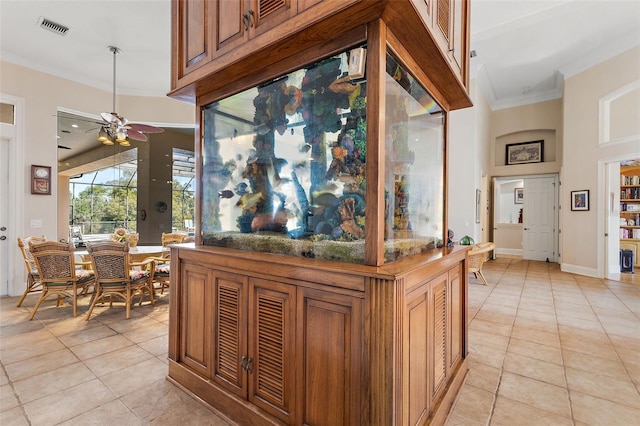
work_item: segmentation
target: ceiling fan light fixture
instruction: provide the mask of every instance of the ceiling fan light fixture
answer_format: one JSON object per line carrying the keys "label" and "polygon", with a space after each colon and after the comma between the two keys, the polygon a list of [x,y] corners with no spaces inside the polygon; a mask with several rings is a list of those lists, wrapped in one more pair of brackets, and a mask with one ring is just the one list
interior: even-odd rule
{"label": "ceiling fan light fixture", "polygon": [[127,135],[126,131],[122,130],[118,130],[116,134],[116,141],[123,145],[124,141],[128,143],[127,139]]}
{"label": "ceiling fan light fixture", "polygon": [[97,140],[103,142],[104,144],[104,142],[109,140],[109,136],[107,132],[106,132],[104,128],[102,128],[99,132]]}
{"label": "ceiling fan light fixture", "polygon": [[128,120],[116,113],[116,57],[121,51],[118,47],[112,46],[108,46],[109,51],[113,54],[113,80],[112,113],[103,112],[100,115],[104,122],[97,139],[107,145],[113,145],[116,141],[122,146],[130,146],[127,129],[133,129],[133,125],[137,127],[132,131],[131,138],[135,140],[146,141],[147,137],[143,133],[159,133],[165,130],[154,126],[138,124],[128,124]]}

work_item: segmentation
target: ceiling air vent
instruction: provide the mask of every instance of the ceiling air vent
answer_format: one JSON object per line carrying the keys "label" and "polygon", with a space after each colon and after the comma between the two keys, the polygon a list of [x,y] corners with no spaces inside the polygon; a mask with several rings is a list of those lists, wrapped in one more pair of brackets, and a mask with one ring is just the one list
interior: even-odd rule
{"label": "ceiling air vent", "polygon": [[38,24],[40,27],[55,33],[62,36],[66,35],[69,30],[69,28],[65,26],[52,21],[44,17],[40,17]]}

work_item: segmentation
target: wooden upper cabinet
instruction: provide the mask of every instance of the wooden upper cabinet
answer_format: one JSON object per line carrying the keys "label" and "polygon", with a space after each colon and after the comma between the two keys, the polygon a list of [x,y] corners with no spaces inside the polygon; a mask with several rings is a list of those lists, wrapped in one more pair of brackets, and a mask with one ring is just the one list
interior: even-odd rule
{"label": "wooden upper cabinet", "polygon": [[469,55],[468,46],[469,28],[468,24],[469,18],[469,0],[415,0],[416,8],[422,16],[423,21],[430,30],[434,39],[449,62],[453,71],[464,85],[468,88],[468,78],[467,63]]}
{"label": "wooden upper cabinet", "polygon": [[217,1],[212,3],[212,9],[213,19],[212,19],[215,50],[212,55],[212,59],[217,56],[222,52],[232,49],[245,42],[248,37],[246,30],[249,24],[249,13],[246,9],[246,4],[241,1]]}
{"label": "wooden upper cabinet", "polygon": [[[174,0],[172,4],[173,44],[173,69],[172,90],[190,84],[238,60],[249,57],[253,53],[266,45],[282,39],[306,26],[319,21],[334,11],[361,0]],[[283,25],[294,17],[313,8],[314,10],[295,25]],[[217,67],[213,65],[189,78],[190,73],[219,58],[224,58]],[[267,39],[252,40],[268,33]],[[314,8],[317,4],[323,7]]]}
{"label": "wooden upper cabinet", "polygon": [[172,3],[174,18],[173,22],[174,28],[174,62],[177,62],[177,79],[178,79],[207,63],[211,60],[211,48],[210,44],[211,34],[211,14],[210,9],[212,6],[211,2],[199,0],[178,0]]}
{"label": "wooden upper cabinet", "polygon": [[249,0],[250,7],[247,12],[247,18],[249,21],[249,26],[248,30],[250,38],[257,36],[288,20],[297,13],[296,0]]}

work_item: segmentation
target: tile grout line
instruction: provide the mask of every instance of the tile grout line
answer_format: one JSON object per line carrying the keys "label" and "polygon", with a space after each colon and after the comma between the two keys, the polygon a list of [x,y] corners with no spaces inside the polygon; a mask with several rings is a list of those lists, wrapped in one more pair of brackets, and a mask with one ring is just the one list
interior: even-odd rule
{"label": "tile grout line", "polygon": [[[488,425],[490,425],[494,415],[497,403],[497,400],[504,373],[504,365],[508,350],[512,338],[513,330],[515,326],[515,322],[517,317],[518,307],[516,307],[516,311],[512,322],[506,349],[505,350],[505,354],[500,368],[500,372],[497,385],[494,394],[494,400],[490,412]],[[518,306],[519,306],[522,295],[524,284],[526,281],[526,270],[525,272],[522,285],[520,290],[518,302]],[[505,274],[506,270],[505,271],[500,278],[496,283],[490,294],[494,291],[497,286],[499,285],[502,278]],[[527,271],[529,267],[529,264],[527,264]],[[512,261],[508,264],[511,265]]]}
{"label": "tile grout line", "polygon": [[[560,331],[560,325],[558,319],[558,315],[556,303],[554,287],[551,283],[551,279],[549,278],[550,285],[552,294],[552,300],[556,325],[557,332],[560,345],[560,351],[562,363],[562,367],[563,375],[565,383],[565,387],[569,404],[570,415],[570,419],[573,425],[575,426],[576,421],[574,416],[573,405],[566,369],[564,351],[565,353],[564,347],[562,343],[562,335]],[[583,292],[579,285],[574,279],[575,284],[577,285],[581,292]],[[590,310],[594,310],[593,309],[589,303]],[[585,298],[588,303],[588,299],[585,296]]]}

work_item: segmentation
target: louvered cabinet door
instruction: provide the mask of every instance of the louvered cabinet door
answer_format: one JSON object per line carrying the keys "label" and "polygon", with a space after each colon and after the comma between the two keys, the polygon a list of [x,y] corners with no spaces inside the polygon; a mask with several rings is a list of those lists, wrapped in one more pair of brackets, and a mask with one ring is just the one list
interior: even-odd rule
{"label": "louvered cabinet door", "polygon": [[435,40],[438,44],[442,52],[448,59],[452,69],[458,76],[465,87],[468,87],[468,79],[467,64],[469,52],[468,44],[469,0],[422,0],[427,3],[431,16],[425,19]]}
{"label": "louvered cabinet door", "polygon": [[247,12],[250,14],[251,24],[249,28],[249,34],[251,38],[261,34],[288,20],[297,14],[297,0],[248,0],[249,4]]}
{"label": "louvered cabinet door", "polygon": [[209,269],[194,264],[183,264],[181,278],[181,300],[180,321],[181,327],[180,334],[181,338],[180,345],[180,361],[204,377],[210,377],[211,361],[211,313],[212,309],[211,286],[211,274]]}
{"label": "louvered cabinet door", "polygon": [[247,354],[247,303],[248,281],[247,276],[212,270],[214,299],[213,316],[213,363],[214,367],[213,378],[214,382],[243,398],[247,398],[247,385],[243,367]]}
{"label": "louvered cabinet door", "polygon": [[291,424],[294,417],[294,399],[295,395],[294,382],[294,346],[296,313],[295,308],[296,286],[255,278],[250,278],[249,320],[249,347],[248,360],[245,366],[249,383],[249,401],[285,422]]}
{"label": "louvered cabinet door", "polygon": [[447,294],[448,272],[440,275],[430,282],[430,292],[429,296],[430,312],[430,326],[431,324],[430,342],[432,361],[430,379],[430,388],[431,400],[435,404],[440,394],[445,388],[447,381],[447,314]]}

